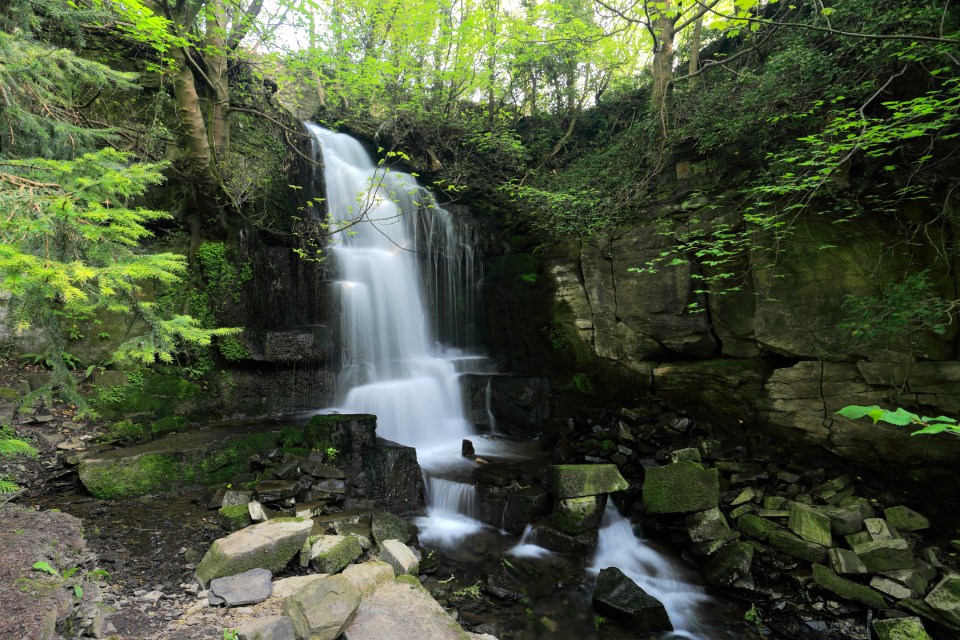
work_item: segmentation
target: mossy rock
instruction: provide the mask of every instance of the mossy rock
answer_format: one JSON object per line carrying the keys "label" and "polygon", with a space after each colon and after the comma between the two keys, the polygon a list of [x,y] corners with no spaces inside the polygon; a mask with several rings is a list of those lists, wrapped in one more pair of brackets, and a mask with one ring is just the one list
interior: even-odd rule
{"label": "mossy rock", "polygon": [[230,531],[237,531],[251,525],[252,521],[249,512],[248,505],[234,505],[221,507],[217,513],[218,521],[222,527]]}
{"label": "mossy rock", "polygon": [[566,533],[577,534],[599,527],[606,500],[606,495],[599,495],[562,499],[557,500],[552,519],[557,528]]}
{"label": "mossy rock", "polygon": [[645,476],[642,494],[643,503],[651,513],[690,513],[703,511],[719,506],[719,475],[717,469],[708,469],[695,462],[689,461],[681,461],[667,465],[648,469]]}
{"label": "mossy rock", "polygon": [[839,576],[822,564],[813,564],[813,578],[817,585],[838,596],[864,605],[874,609],[882,609],[886,607],[885,599],[878,591]]}
{"label": "mossy rock", "polygon": [[358,536],[348,535],[344,536],[334,535],[319,536],[312,545],[310,551],[310,564],[319,572],[330,574],[336,574],[360,557],[363,553]]}
{"label": "mossy rock", "polygon": [[150,427],[150,431],[153,436],[158,437],[186,430],[189,425],[189,421],[185,418],[181,416],[169,416],[153,422]]}
{"label": "mossy rock", "polygon": [[621,475],[616,465],[612,464],[582,464],[580,465],[554,465],[549,468],[548,491],[556,497],[562,499],[601,495],[624,490],[629,488],[629,484]]}
{"label": "mossy rock", "polygon": [[263,426],[254,424],[241,427],[217,427],[170,435],[146,444],[123,448],[87,457],[80,462],[78,470],[81,481],[90,493],[99,498],[112,499],[209,487],[242,480],[248,475],[249,458],[277,447],[279,431],[262,431]]}
{"label": "mossy rock", "polygon": [[877,640],[931,640],[925,629],[921,620],[916,617],[910,617],[906,618],[893,618],[873,621],[873,629],[876,634]]}
{"label": "mossy rock", "polygon": [[299,551],[310,533],[312,521],[296,518],[278,518],[242,529],[214,542],[197,567],[195,576],[204,588],[214,578],[233,575],[257,568],[263,568],[275,573],[280,572]]}

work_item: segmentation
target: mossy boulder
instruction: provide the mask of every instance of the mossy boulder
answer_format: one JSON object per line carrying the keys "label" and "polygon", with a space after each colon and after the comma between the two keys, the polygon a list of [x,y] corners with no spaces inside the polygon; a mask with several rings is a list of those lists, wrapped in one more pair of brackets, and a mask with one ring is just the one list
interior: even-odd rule
{"label": "mossy boulder", "polygon": [[248,472],[249,459],[253,455],[268,451],[277,446],[279,431],[263,431],[263,425],[252,424],[239,427],[216,427],[175,434],[144,444],[97,454],[84,458],[77,467],[81,481],[90,493],[101,499],[113,499],[215,486],[242,479]]}
{"label": "mossy boulder", "polygon": [[235,575],[256,568],[263,568],[275,573],[280,572],[299,551],[309,535],[313,525],[312,521],[296,518],[279,518],[254,525],[233,533],[214,542],[199,564],[196,570],[197,580],[205,587],[212,578]]}
{"label": "mossy boulder", "polygon": [[594,607],[598,613],[615,618],[629,624],[633,631],[641,633],[672,631],[673,627],[663,604],[644,590],[618,568],[609,567],[600,571],[595,589],[592,596]]}
{"label": "mossy boulder", "polygon": [[921,620],[916,617],[909,617],[907,618],[893,618],[873,621],[873,629],[878,640],[931,640],[925,629]]}
{"label": "mossy boulder", "polygon": [[868,541],[853,545],[853,550],[869,572],[874,573],[902,569],[910,569],[914,567],[915,559],[907,541],[902,539],[880,539]]}
{"label": "mossy boulder", "polygon": [[312,640],[333,640],[340,636],[353,619],[361,602],[361,594],[349,580],[342,576],[330,576],[312,582],[284,600],[282,612],[291,619],[296,630],[298,638],[308,638]]}
{"label": "mossy boulder", "polygon": [[553,514],[553,522],[562,531],[573,534],[581,533],[599,527],[607,496],[605,495],[588,496],[562,499],[558,499]]}
{"label": "mossy boulder", "polygon": [[754,583],[751,570],[754,554],[754,547],[750,542],[734,541],[723,547],[708,563],[704,569],[704,574],[709,584],[719,588],[730,587],[745,589],[754,589]]}
{"label": "mossy boulder", "polygon": [[830,518],[813,507],[799,503],[793,503],[790,508],[790,514],[787,527],[797,535],[805,540],[827,547],[832,546],[831,523]]}
{"label": "mossy boulder", "polygon": [[821,562],[825,560],[827,552],[827,548],[818,544],[804,540],[793,534],[787,531],[774,531],[769,534],[769,542],[775,549],[793,557],[810,562]]}
{"label": "mossy boulder", "polygon": [[960,626],[960,574],[948,574],[935,586],[925,598],[925,602],[942,617],[950,623],[956,626]]}
{"label": "mossy boulder", "polygon": [[336,574],[360,557],[363,553],[359,538],[353,535],[321,535],[313,542],[310,549],[310,564],[319,572],[330,574]]}
{"label": "mossy boulder", "polygon": [[708,469],[695,462],[689,461],[681,461],[664,466],[647,469],[642,492],[643,503],[651,513],[690,513],[703,511],[719,506],[719,477],[717,469]]}
{"label": "mossy boulder", "polygon": [[386,540],[395,539],[407,544],[412,537],[411,526],[406,520],[389,512],[381,510],[373,511],[371,519],[371,532],[374,542],[379,545]]}
{"label": "mossy boulder", "polygon": [[818,586],[842,598],[860,603],[874,609],[882,609],[886,607],[885,599],[880,593],[873,589],[839,576],[824,565],[818,564],[813,564],[813,579]]}
{"label": "mossy boulder", "polygon": [[620,473],[616,465],[612,464],[584,464],[580,465],[555,465],[548,468],[548,491],[554,496],[561,499],[600,495],[625,490],[630,486]]}
{"label": "mossy boulder", "polygon": [[930,524],[928,519],[921,514],[905,506],[900,505],[888,508],[884,510],[884,515],[889,525],[898,531],[912,532],[929,528]]}
{"label": "mossy boulder", "polygon": [[159,437],[173,433],[185,431],[189,425],[187,418],[180,416],[169,416],[155,421],[150,426],[150,432],[155,437]]}
{"label": "mossy boulder", "polygon": [[252,524],[252,522],[247,504],[241,505],[233,505],[221,507],[217,513],[217,518],[222,527],[230,531],[237,531],[246,527]]}
{"label": "mossy boulder", "polygon": [[737,519],[736,523],[741,532],[751,538],[762,541],[766,541],[772,532],[780,530],[779,526],[767,519],[751,514],[746,514]]}

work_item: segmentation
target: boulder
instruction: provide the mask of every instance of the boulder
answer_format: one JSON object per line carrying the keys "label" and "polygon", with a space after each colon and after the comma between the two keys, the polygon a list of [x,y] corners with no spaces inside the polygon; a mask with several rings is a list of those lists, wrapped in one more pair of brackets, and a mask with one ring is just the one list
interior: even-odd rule
{"label": "boulder", "polygon": [[249,513],[248,504],[224,506],[217,510],[217,521],[223,528],[229,531],[237,531],[246,527],[252,524],[252,520]]}
{"label": "boulder", "polygon": [[281,571],[298,552],[309,535],[313,525],[312,521],[293,518],[281,518],[253,525],[215,541],[200,562],[196,570],[196,576],[201,585],[205,587],[212,578],[232,575],[256,568],[263,568],[275,573]]}
{"label": "boulder", "polygon": [[648,594],[618,568],[609,567],[600,571],[592,599],[597,613],[626,622],[634,633],[645,633],[674,630],[662,603]]}
{"label": "boulder", "polygon": [[326,577],[312,582],[283,601],[282,612],[291,619],[298,637],[313,640],[335,640],[352,621],[361,602],[361,594],[347,578],[338,575]]}
{"label": "boulder", "polygon": [[398,576],[406,574],[416,575],[419,571],[419,561],[411,549],[401,542],[397,540],[386,540],[380,546],[380,559],[390,565]]}
{"label": "boulder", "polygon": [[353,564],[345,568],[342,575],[352,583],[363,596],[367,596],[381,585],[393,580],[395,576],[393,568],[388,563],[380,561],[370,561],[359,564]]}
{"label": "boulder", "polygon": [[738,541],[734,541],[723,547],[708,563],[704,569],[704,575],[710,585],[720,588],[731,587],[745,589],[754,589],[754,584],[751,569],[754,553],[754,548],[751,543]]}
{"label": "boulder", "polygon": [[734,536],[722,512],[717,507],[686,517],[685,524],[690,541],[695,543],[716,540],[728,540]]}
{"label": "boulder", "polygon": [[831,546],[832,542],[830,518],[812,507],[798,503],[793,503],[790,508],[790,513],[788,524],[789,529],[805,540],[827,547]]}
{"label": "boulder", "polygon": [[924,601],[939,614],[954,625],[960,625],[960,574],[948,574],[934,587],[926,597]]}
{"label": "boulder", "polygon": [[648,510],[654,513],[689,513],[707,510],[719,506],[719,475],[717,469],[706,469],[700,464],[690,461],[681,461],[664,466],[647,469],[642,491],[643,502]]}
{"label": "boulder", "polygon": [[889,571],[899,569],[910,569],[914,567],[915,559],[907,541],[902,539],[880,539],[853,545],[853,550],[866,567],[867,571],[873,573]]}
{"label": "boulder", "polygon": [[616,465],[610,464],[584,464],[582,465],[558,465],[550,466],[548,470],[548,491],[556,497],[562,499],[600,495],[625,490],[630,486],[620,473]]}
{"label": "boulder", "polygon": [[335,574],[360,557],[363,553],[358,536],[321,535],[311,545],[309,553],[309,564],[317,571],[329,574]]}
{"label": "boulder", "polygon": [[344,631],[343,640],[382,640],[396,639],[463,640],[467,635],[460,626],[430,595],[413,576],[401,576],[378,587],[369,595],[364,597],[354,620]]}
{"label": "boulder", "polygon": [[581,533],[599,527],[606,501],[606,494],[572,498],[558,499],[552,517],[554,524],[562,531],[573,534]]}
{"label": "boulder", "polygon": [[286,616],[269,616],[271,617],[258,618],[247,621],[237,629],[238,640],[298,640],[292,621]]}
{"label": "boulder", "polygon": [[840,597],[857,602],[874,609],[882,609],[886,607],[886,602],[881,594],[870,588],[839,576],[824,565],[812,564],[814,582],[822,588]]}
{"label": "boulder", "polygon": [[374,543],[380,545],[383,541],[393,539],[405,543],[409,542],[412,536],[410,525],[406,520],[386,511],[379,510],[373,512],[371,523],[371,531]]}
{"label": "boulder", "polygon": [[257,483],[255,487],[255,491],[258,500],[262,503],[276,503],[295,496],[298,488],[296,482],[283,480],[270,480]]}
{"label": "boulder", "polygon": [[875,540],[889,540],[901,537],[897,531],[893,528],[882,518],[865,518],[864,525],[866,531],[869,535],[870,539]]}
{"label": "boulder", "polygon": [[272,588],[272,596],[278,598],[287,598],[314,581],[327,577],[327,574],[310,574],[299,576],[293,576],[274,581]]}
{"label": "boulder", "polygon": [[898,531],[905,531],[909,532],[927,529],[930,525],[929,521],[926,517],[907,507],[902,505],[888,508],[884,510],[884,515],[889,525]]}
{"label": "boulder", "polygon": [[904,618],[875,619],[872,624],[877,640],[931,640],[925,629],[921,620],[916,617],[908,617]]}
{"label": "boulder", "polygon": [[[272,595],[272,573],[267,569],[257,568],[241,573],[224,577],[215,578],[210,581],[211,602],[218,604],[222,603],[229,607],[260,603]],[[214,602],[214,596],[219,600]]]}
{"label": "boulder", "polygon": [[846,536],[860,531],[863,527],[864,518],[862,508],[856,503],[848,503],[845,505],[824,507],[819,510],[830,519],[830,528],[833,535],[840,536]]}

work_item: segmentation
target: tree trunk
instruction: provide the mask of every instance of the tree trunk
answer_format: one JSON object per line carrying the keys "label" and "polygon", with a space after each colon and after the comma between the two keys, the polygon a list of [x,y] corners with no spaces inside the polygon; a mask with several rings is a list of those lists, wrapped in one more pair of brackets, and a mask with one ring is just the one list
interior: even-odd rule
{"label": "tree trunk", "polygon": [[[692,75],[699,70],[699,53],[704,15],[702,14],[696,19],[689,46],[690,55],[688,73]],[[696,77],[690,79],[691,82],[695,82]]]}
{"label": "tree trunk", "polygon": [[193,73],[182,49],[174,47],[172,51],[172,55],[177,64],[177,70],[174,76],[174,91],[176,108],[185,139],[190,168],[198,185],[209,185],[212,181],[210,146],[200,98],[196,88]]}
{"label": "tree trunk", "polygon": [[670,129],[670,96],[672,84],[674,53],[674,29],[677,18],[669,16],[670,0],[666,0],[663,8],[654,23],[654,31],[656,40],[652,66],[653,83],[651,100],[652,112],[658,121],[661,141],[665,141]]}
{"label": "tree trunk", "polygon": [[228,79],[227,20],[226,11],[222,0],[210,0],[206,10],[206,52],[204,56],[208,77],[212,85],[212,95],[210,99],[210,144],[216,157],[222,159],[228,151],[229,141],[229,105],[230,97]]}

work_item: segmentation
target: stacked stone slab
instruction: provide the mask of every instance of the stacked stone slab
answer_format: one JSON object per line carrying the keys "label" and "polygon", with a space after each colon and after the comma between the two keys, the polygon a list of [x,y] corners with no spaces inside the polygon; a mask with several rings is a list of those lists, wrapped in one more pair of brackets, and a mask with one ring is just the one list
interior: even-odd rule
{"label": "stacked stone slab", "polygon": [[608,494],[627,489],[629,485],[614,464],[583,464],[579,465],[554,465],[549,468],[547,490],[555,499],[552,517],[553,524],[561,531],[570,534],[581,534],[599,527]]}

